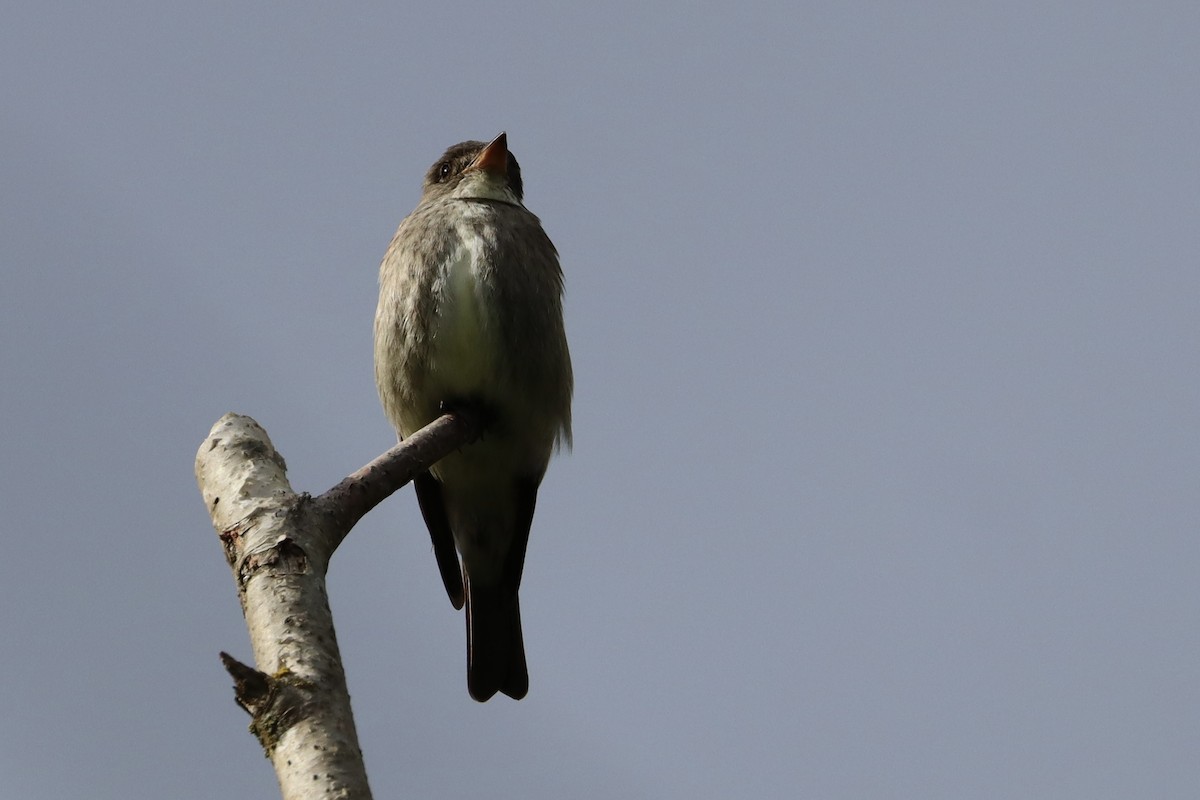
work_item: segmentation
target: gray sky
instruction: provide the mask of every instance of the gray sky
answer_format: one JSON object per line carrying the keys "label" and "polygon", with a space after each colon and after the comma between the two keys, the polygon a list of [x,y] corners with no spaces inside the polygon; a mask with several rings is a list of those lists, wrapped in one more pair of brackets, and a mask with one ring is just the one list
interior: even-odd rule
{"label": "gray sky", "polygon": [[230,409],[256,417],[286,457],[295,489],[320,492],[392,444],[372,383],[371,340],[378,263],[398,222],[416,203],[423,171],[450,143],[505,132],[524,169],[527,199],[562,253],[576,382],[576,451],[553,463],[540,497],[521,594],[532,686],[527,700],[475,704],[466,694],[463,619],[447,603],[410,489],[370,513],[334,557],[329,588],[371,781],[377,797],[1194,798],[1200,789],[1200,350],[1200,6],[1191,3],[807,4],[441,4],[316,5],[275,12],[204,3],[13,3],[0,27],[0,384],[3,553],[0,571],[0,797],[274,797],[274,778],[236,705],[216,652],[251,656],[234,588],[192,477],[193,454],[214,420]]}

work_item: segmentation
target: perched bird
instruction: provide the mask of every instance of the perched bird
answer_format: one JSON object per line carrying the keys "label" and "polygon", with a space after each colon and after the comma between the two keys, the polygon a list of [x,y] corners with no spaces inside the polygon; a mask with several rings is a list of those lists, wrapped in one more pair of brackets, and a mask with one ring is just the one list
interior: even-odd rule
{"label": "perched bird", "polygon": [[573,378],[562,313],[563,278],[556,250],[536,217],[524,207],[521,171],[502,133],[491,142],[468,141],[453,146],[426,172],[421,202],[400,225],[381,264],[379,302],[374,324],[376,381],[385,414],[403,440],[447,410],[470,408],[484,419],[483,437],[438,462],[413,482],[445,588],[456,610],[466,604],[468,686],[471,696],[482,703],[499,691],[518,700],[528,692],[528,679],[517,596],[538,489],[553,451],[562,444],[570,448]]}

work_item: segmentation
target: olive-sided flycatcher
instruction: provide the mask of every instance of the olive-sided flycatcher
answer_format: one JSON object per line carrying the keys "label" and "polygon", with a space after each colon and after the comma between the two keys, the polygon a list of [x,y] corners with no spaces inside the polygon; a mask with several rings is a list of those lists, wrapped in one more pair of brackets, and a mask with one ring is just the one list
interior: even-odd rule
{"label": "olive-sided flycatcher", "polygon": [[562,316],[563,278],[556,251],[536,216],[524,207],[521,171],[502,134],[488,144],[471,140],[451,147],[426,173],[420,204],[401,223],[381,264],[379,302],[374,324],[376,380],[385,414],[403,439],[449,410],[466,407],[480,415],[486,428],[481,439],[444,458],[413,481],[443,582],[455,609],[466,605],[468,685],[471,696],[482,703],[499,691],[518,700],[528,692],[528,679],[517,596],[538,488],[553,451],[562,443],[570,447],[573,376]]}

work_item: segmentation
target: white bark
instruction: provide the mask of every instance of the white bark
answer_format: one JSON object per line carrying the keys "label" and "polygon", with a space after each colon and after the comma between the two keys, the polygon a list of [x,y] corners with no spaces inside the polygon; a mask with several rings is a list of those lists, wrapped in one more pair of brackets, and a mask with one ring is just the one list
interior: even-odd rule
{"label": "white bark", "polygon": [[462,415],[446,415],[317,498],[295,494],[286,478],[286,465],[261,426],[248,417],[228,413],[215,424],[197,454],[195,467],[198,484],[233,571],[250,636],[257,670],[221,654],[235,680],[237,700],[253,717],[251,728],[272,760],[285,800],[319,798],[371,798],[325,588],[327,567],[333,551],[363,514],[437,459],[477,436],[474,420]]}

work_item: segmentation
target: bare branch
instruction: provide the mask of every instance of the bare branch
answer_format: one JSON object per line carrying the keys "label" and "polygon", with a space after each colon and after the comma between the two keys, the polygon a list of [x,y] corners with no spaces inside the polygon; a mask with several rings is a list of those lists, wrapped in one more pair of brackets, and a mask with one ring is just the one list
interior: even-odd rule
{"label": "bare branch", "polygon": [[284,800],[337,797],[370,799],[370,795],[327,597],[325,575],[333,551],[363,515],[422,470],[479,435],[479,423],[467,413],[446,414],[315,499],[294,493],[286,477],[286,465],[261,426],[249,417],[229,413],[216,423],[195,457],[197,481],[235,578],[257,668],[251,668],[222,653],[226,668],[235,679],[237,701],[253,718],[251,728],[274,765]]}
{"label": "bare branch", "polygon": [[[336,526],[347,534],[356,522],[374,507],[431,465],[458,448],[479,438],[483,430],[479,418],[466,409],[445,414],[355,472],[314,500],[322,512],[331,515]],[[333,546],[340,544],[340,538]]]}

